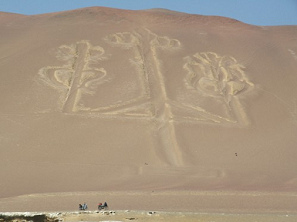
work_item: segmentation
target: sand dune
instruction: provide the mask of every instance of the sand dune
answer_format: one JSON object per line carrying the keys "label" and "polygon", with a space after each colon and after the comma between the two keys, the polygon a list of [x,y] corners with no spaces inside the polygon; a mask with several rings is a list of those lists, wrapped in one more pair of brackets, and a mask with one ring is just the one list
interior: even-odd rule
{"label": "sand dune", "polygon": [[[284,212],[287,200],[296,210],[297,202],[289,199],[297,195],[297,98],[297,26],[267,27],[252,26],[229,18],[193,15],[159,9],[139,11],[131,11],[96,7],[55,13],[29,16],[0,12],[0,72],[1,76],[0,113],[0,211],[14,211],[14,207],[6,203],[18,203],[16,196],[26,196],[29,210],[39,210],[37,202],[49,207],[55,200],[30,199],[30,195],[41,194],[85,193],[86,198],[90,192],[173,192],[182,199],[181,192],[187,192],[184,202],[192,192],[250,192],[249,205],[241,205],[242,210],[253,210],[253,193],[265,196],[270,195],[275,205],[267,205],[263,211],[277,211],[278,207]],[[160,195],[164,209],[176,209],[170,199]],[[141,207],[146,210],[149,203],[139,201],[130,208]],[[209,209],[206,205],[197,205],[190,210]],[[226,198],[226,206],[233,206],[233,198]],[[274,197],[275,193],[283,193],[288,199]],[[212,199],[214,204],[218,198],[225,198],[216,193]],[[202,197],[194,194],[192,201],[197,201]],[[70,210],[74,200],[70,198],[68,204]],[[214,205],[214,211],[218,211],[222,205]],[[239,202],[243,196],[238,195]],[[48,209],[55,210],[61,206]]]}

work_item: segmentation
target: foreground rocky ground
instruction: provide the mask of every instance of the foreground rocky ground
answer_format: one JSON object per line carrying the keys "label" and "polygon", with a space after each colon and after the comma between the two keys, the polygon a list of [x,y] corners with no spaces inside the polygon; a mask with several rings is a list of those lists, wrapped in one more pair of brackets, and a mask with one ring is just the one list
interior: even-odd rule
{"label": "foreground rocky ground", "polygon": [[202,213],[168,212],[142,211],[82,211],[80,212],[66,212],[44,213],[4,213],[0,214],[0,221],[27,222],[25,221],[41,222],[88,221],[115,222],[135,221],[150,222],[154,221],[177,222],[187,221],[188,222],[237,222],[235,221],[248,222],[254,221],[263,222],[292,222],[297,220],[297,214],[226,214],[222,213],[218,214]]}

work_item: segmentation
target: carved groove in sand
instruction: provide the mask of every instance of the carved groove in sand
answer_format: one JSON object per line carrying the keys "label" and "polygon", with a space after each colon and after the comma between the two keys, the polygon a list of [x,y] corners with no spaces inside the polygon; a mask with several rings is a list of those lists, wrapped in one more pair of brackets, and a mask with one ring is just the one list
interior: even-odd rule
{"label": "carved groove in sand", "polygon": [[[171,51],[180,48],[180,41],[165,36],[161,37],[147,30],[141,30],[139,33],[131,32],[116,33],[105,37],[104,40],[113,47],[117,47],[121,50],[132,50],[133,57],[129,59],[136,72],[142,91],[136,98],[117,103],[104,107],[86,107],[82,99],[85,94],[94,95],[99,85],[112,81],[104,67],[96,68],[90,66],[94,63],[97,67],[100,62],[107,59],[103,48],[98,46],[94,47],[87,41],[82,41],[70,46],[61,46],[57,58],[60,60],[65,61],[65,65],[53,67],[49,66],[41,69],[39,73],[43,81],[49,85],[61,91],[64,97],[63,112],[69,113],[78,112],[89,112],[115,115],[122,114],[133,116],[153,116],[158,121],[154,121],[156,130],[156,135],[154,135],[156,147],[164,147],[162,159],[169,164],[177,165],[181,165],[181,154],[176,139],[174,126],[172,120],[173,116],[166,91],[163,77],[161,64],[159,60],[158,50],[166,50]],[[145,107],[149,112],[136,113],[140,107]],[[95,57],[90,56],[94,50],[98,55]],[[143,55],[146,51],[146,56]]]}
{"label": "carved groove in sand", "polygon": [[[143,91],[143,93],[137,98],[127,104],[130,108],[134,108],[149,101],[150,107],[150,115],[154,117],[155,131],[153,131],[155,147],[162,147],[163,151],[160,158],[169,165],[175,165],[179,166],[183,164],[181,151],[176,140],[174,124],[172,121],[173,116],[170,105],[168,103],[168,98],[165,86],[164,78],[162,73],[162,69],[158,53],[159,50],[166,51],[172,51],[180,48],[180,43],[177,39],[172,39],[166,36],[159,36],[149,30],[141,30],[140,33],[132,32],[134,33],[127,32],[114,34],[106,37],[105,41],[116,47],[120,47],[127,50],[132,48],[134,57],[129,61],[134,65],[139,76]],[[144,54],[146,51],[146,57]]]}
{"label": "carved groove in sand", "polygon": [[167,37],[168,36],[161,37],[147,30],[152,38],[150,42],[150,46],[151,55],[149,58],[154,66],[152,70],[155,76],[155,80],[151,86],[151,91],[155,93],[153,98],[154,104],[154,116],[156,120],[156,127],[158,134],[156,143],[161,145],[162,148],[163,146],[164,158],[169,165],[183,166],[183,154],[177,140],[175,127],[173,119],[174,119],[172,110],[167,93],[163,73],[162,66],[158,55],[160,50],[173,51],[178,50],[181,44],[178,40]]}
{"label": "carved groove in sand", "polygon": [[[101,62],[111,59],[112,55],[105,56],[105,50],[99,46],[92,46],[88,41],[84,40],[71,45],[64,45],[60,46],[57,54],[57,59],[66,63],[61,66],[48,66],[40,69],[39,74],[43,82],[61,92],[61,108],[63,112],[68,113],[82,112],[103,114],[116,115],[124,114],[126,116],[153,116],[156,109],[151,103],[151,91],[155,89],[155,85],[161,84],[161,91],[162,95],[166,93],[164,89],[164,81],[160,70],[158,57],[156,51],[158,47],[163,50],[178,48],[181,43],[177,40],[171,39],[167,37],[161,37],[147,30],[143,30],[142,34],[135,32],[125,32],[108,35],[104,39],[108,44],[121,50],[125,53],[132,51],[133,56],[129,58],[129,62],[135,74],[134,80],[141,90],[136,97],[125,100],[119,99],[119,100],[104,106],[90,107],[84,102],[84,98],[95,96],[98,90],[99,85],[113,81],[112,77],[106,70]],[[157,70],[157,77],[160,81],[149,80],[148,71],[154,75],[152,68]],[[149,51],[148,55],[147,58],[143,55],[145,50]],[[154,81],[154,83],[149,82]]]}
{"label": "carved groove in sand", "polygon": [[[243,107],[239,101],[239,97],[252,89],[253,85],[246,77],[243,71],[243,67],[231,56],[221,56],[212,52],[199,53],[185,58],[184,68],[187,72],[185,80],[186,86],[181,84],[184,92],[195,95],[195,100],[184,101],[174,100],[169,97],[167,93],[164,76],[164,71],[161,59],[160,52],[172,53],[181,48],[181,41],[164,36],[159,36],[149,30],[142,30],[138,32],[128,32],[116,33],[103,38],[111,47],[128,52],[131,57],[125,59],[136,75],[133,79],[140,87],[140,93],[131,99],[115,102],[105,106],[89,107],[83,99],[89,96],[93,98],[103,84],[113,83],[114,79],[104,68],[104,61],[112,59],[113,55],[106,56],[103,48],[99,46],[93,46],[87,41],[81,41],[69,46],[60,46],[57,58],[66,63],[62,66],[49,66],[41,69],[39,73],[43,81],[61,92],[63,98],[62,111],[68,113],[95,113],[107,115],[139,117],[146,117],[151,116],[155,126],[154,135],[155,147],[162,147],[161,157],[168,165],[183,166],[183,155],[176,138],[175,123],[186,121],[218,124],[223,125],[248,125],[248,120]],[[208,101],[219,104],[218,108],[223,109],[223,114],[218,114],[208,107]]]}
{"label": "carved groove in sand", "polygon": [[64,45],[60,46],[57,54],[57,58],[62,61],[65,61],[65,64],[61,66],[50,66],[42,68],[39,72],[41,78],[45,83],[61,92],[62,110],[67,113],[87,109],[80,103],[80,99],[83,94],[93,95],[96,91],[97,87],[105,82],[110,80],[107,76],[106,69],[97,66],[99,62],[108,59],[104,56],[105,52],[103,48],[99,46],[93,46],[87,41],[80,41],[75,44],[69,45]]}
{"label": "carved groove in sand", "polygon": [[[47,84],[60,91],[61,91],[62,109],[65,113],[83,112],[115,115],[123,113],[128,116],[146,116],[151,115],[151,109],[149,100],[150,96],[150,92],[148,80],[147,70],[143,53],[143,46],[140,40],[140,35],[136,33],[125,32],[106,36],[105,41],[111,45],[125,51],[129,50],[133,51],[134,57],[129,59],[130,64],[134,67],[135,76],[135,80],[138,78],[137,84],[141,90],[136,97],[128,100],[114,102],[105,106],[90,107],[84,103],[84,98],[95,95],[99,85],[112,81],[112,77],[107,72],[105,68],[101,66],[100,62],[109,59],[110,56],[104,56],[105,52],[103,48],[99,46],[94,47],[87,41],[81,41],[68,46],[64,45],[60,47],[57,54],[57,58],[62,61],[66,61],[64,66],[50,66],[42,68],[39,72],[42,80]],[[138,109],[143,110],[138,113]]]}
{"label": "carved groove in sand", "polygon": [[[133,57],[129,59],[129,63],[134,67],[134,71],[136,74],[135,79],[138,79],[137,84],[140,84],[141,91],[138,96],[130,100],[111,105],[108,107],[99,107],[91,110],[91,111],[100,112],[104,111],[107,114],[119,114],[123,113],[127,116],[151,116],[151,107],[149,99],[151,98],[150,93],[148,78],[148,71],[145,62],[145,58],[143,52],[143,43],[141,40],[141,35],[135,32],[120,32],[122,33],[117,33],[106,36],[104,39],[107,43],[114,47],[117,47],[121,50],[127,51],[131,50],[133,53]],[[143,109],[144,111],[138,113],[138,109]]]}
{"label": "carved groove in sand", "polygon": [[221,56],[213,52],[204,52],[202,53],[197,53],[191,56],[185,58],[186,62],[184,67],[187,71],[185,82],[188,89],[197,94],[201,99],[205,98],[214,103],[220,104],[223,109],[224,107],[225,113],[223,114],[216,114],[207,111],[207,106],[201,102],[202,105],[195,107],[190,104],[183,104],[189,108],[194,109],[203,117],[203,121],[219,123],[247,125],[250,123],[239,98],[247,92],[253,89],[254,84],[250,82],[243,71],[244,66],[238,63],[235,58],[228,56]]}

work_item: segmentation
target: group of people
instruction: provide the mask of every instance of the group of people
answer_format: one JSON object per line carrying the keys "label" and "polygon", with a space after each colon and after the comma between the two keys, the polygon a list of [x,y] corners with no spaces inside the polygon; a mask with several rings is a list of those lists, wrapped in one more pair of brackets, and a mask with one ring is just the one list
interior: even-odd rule
{"label": "group of people", "polygon": [[107,202],[104,202],[104,204],[100,203],[98,205],[98,210],[100,210],[108,208]]}
{"label": "group of people", "polygon": [[87,210],[88,208],[88,207],[86,203],[82,204],[79,204],[79,210]]}
{"label": "group of people", "polygon": [[[107,202],[104,202],[104,204],[100,203],[98,205],[98,210],[107,209],[108,207]],[[87,210],[88,208],[87,204],[85,203],[83,204],[79,204],[79,210]]]}

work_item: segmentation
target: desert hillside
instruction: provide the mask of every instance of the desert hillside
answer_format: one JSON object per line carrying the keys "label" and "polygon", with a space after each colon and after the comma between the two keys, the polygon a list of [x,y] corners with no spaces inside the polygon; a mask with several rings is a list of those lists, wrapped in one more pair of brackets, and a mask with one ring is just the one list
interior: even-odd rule
{"label": "desert hillside", "polygon": [[223,17],[193,15],[160,9],[133,11],[95,7],[62,12],[29,16],[0,12],[0,156],[0,209],[7,210],[3,204],[16,196],[53,193],[128,192],[245,192],[284,193],[296,194],[297,190],[297,36],[297,26],[267,27],[254,26]]}

